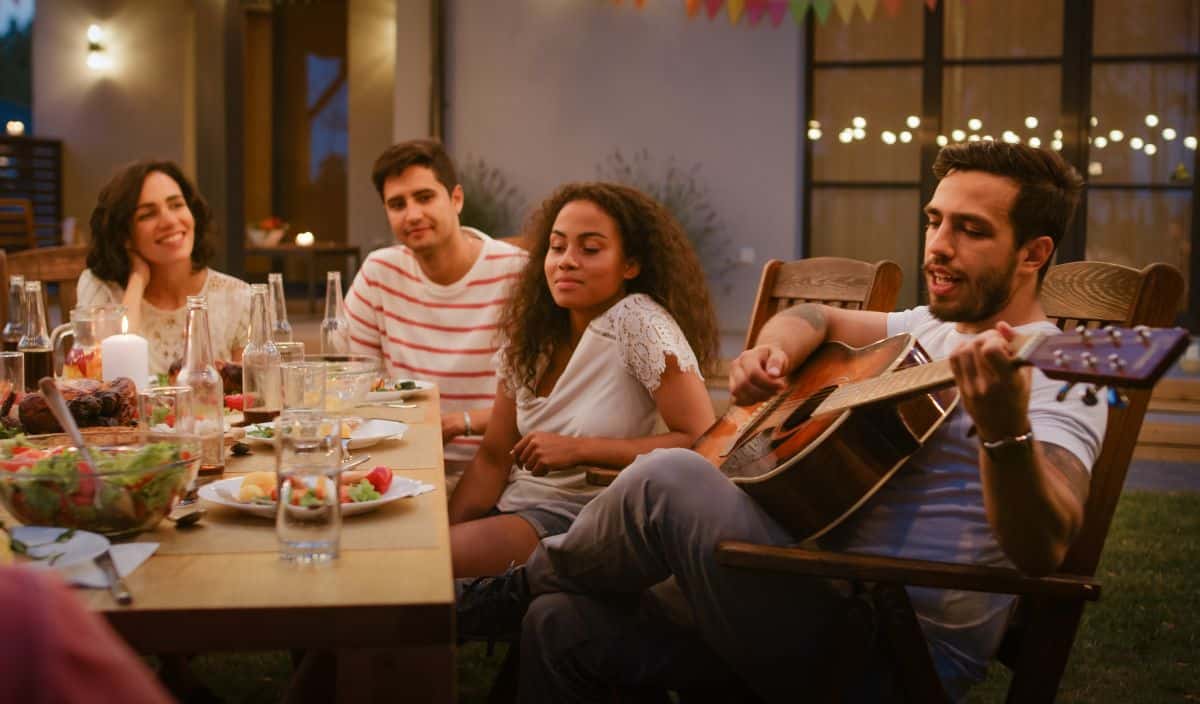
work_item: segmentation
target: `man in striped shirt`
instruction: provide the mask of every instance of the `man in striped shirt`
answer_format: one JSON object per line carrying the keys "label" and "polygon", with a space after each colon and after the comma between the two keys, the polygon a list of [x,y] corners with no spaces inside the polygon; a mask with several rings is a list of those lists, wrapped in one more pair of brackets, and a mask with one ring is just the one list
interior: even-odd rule
{"label": "man in striped shirt", "polygon": [[371,252],[355,277],[344,304],[350,321],[351,351],[381,357],[388,377],[424,379],[440,386],[448,490],[452,489],[467,462],[474,456],[489,420],[497,379],[493,364],[500,313],[509,296],[509,289],[528,259],[525,251],[458,223],[464,195],[451,160],[439,141],[420,139],[393,145],[376,160],[372,176],[398,244]]}

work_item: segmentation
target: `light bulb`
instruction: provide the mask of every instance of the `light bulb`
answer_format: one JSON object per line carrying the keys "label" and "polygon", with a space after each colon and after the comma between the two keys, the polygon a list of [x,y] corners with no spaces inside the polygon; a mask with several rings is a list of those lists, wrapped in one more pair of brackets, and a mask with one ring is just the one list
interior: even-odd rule
{"label": "light bulb", "polygon": [[951,137],[957,142],[963,142],[966,138],[966,132],[960,129],[952,130]]}
{"label": "light bulb", "polygon": [[881,133],[881,140],[886,144],[891,145],[896,143],[897,139],[896,134],[889,130],[886,130]]}
{"label": "light bulb", "polygon": [[901,142],[906,144],[911,142],[913,138],[912,132],[906,130],[899,133],[898,137]]}
{"label": "light bulb", "polygon": [[915,115],[909,115],[906,119],[906,124],[910,129],[915,129],[919,127],[921,122],[919,117]]}
{"label": "light bulb", "polygon": [[967,121],[968,128],[974,131],[980,130],[982,126],[982,121],[978,118],[972,118]]}
{"label": "light bulb", "polygon": [[1109,139],[1114,142],[1121,142],[1124,138],[1124,133],[1120,130],[1114,129],[1109,132]]}
{"label": "light bulb", "polygon": [[1129,145],[1132,149],[1136,150],[1141,149],[1144,145],[1144,141],[1138,137],[1134,137],[1129,140]]}
{"label": "light bulb", "polygon": [[1027,116],[1024,121],[1027,128],[1031,129],[1035,129],[1039,123],[1038,119],[1034,116]]}
{"label": "light bulb", "polygon": [[1098,149],[1102,149],[1106,147],[1108,143],[1108,139],[1103,136],[1096,136],[1092,141],[1094,147]]}
{"label": "light bulb", "polygon": [[807,130],[807,135],[809,140],[814,141],[819,140],[822,136],[822,131],[817,127],[812,127]]}
{"label": "light bulb", "polygon": [[1154,127],[1158,125],[1159,119],[1157,115],[1153,114],[1147,114],[1144,119],[1146,126],[1150,127]]}
{"label": "light bulb", "polygon": [[1165,127],[1161,132],[1162,138],[1166,141],[1171,141],[1175,139],[1177,135],[1176,130],[1169,127]]}
{"label": "light bulb", "polygon": [[851,121],[852,126],[859,129],[864,128],[867,124],[866,119],[860,116],[854,116]]}

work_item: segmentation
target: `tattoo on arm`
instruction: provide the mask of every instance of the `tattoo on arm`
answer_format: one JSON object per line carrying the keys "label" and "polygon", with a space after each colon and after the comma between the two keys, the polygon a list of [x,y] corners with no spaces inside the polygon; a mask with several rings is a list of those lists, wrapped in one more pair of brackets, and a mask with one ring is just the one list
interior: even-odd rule
{"label": "tattoo on arm", "polygon": [[799,318],[809,323],[818,334],[825,335],[827,327],[827,322],[823,314],[819,305],[810,303],[804,303],[786,309],[779,314]]}
{"label": "tattoo on arm", "polygon": [[1073,453],[1061,446],[1046,442],[1040,443],[1046,462],[1066,480],[1067,484],[1082,506],[1086,504],[1090,483],[1090,474],[1085,466]]}

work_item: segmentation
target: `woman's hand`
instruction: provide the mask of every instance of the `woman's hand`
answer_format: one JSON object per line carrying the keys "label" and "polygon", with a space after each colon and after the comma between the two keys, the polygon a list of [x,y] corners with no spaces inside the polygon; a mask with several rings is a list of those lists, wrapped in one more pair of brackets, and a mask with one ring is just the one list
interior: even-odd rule
{"label": "woman's hand", "polygon": [[512,453],[515,463],[537,476],[543,476],[552,471],[562,470],[579,465],[579,447],[587,439],[576,437],[569,437],[547,432],[533,432],[520,439],[513,448]]}
{"label": "woman's hand", "polygon": [[147,285],[150,279],[150,269],[147,261],[133,248],[128,248],[127,252],[130,262],[130,269],[129,280],[126,287],[128,288],[138,283],[143,288]]}

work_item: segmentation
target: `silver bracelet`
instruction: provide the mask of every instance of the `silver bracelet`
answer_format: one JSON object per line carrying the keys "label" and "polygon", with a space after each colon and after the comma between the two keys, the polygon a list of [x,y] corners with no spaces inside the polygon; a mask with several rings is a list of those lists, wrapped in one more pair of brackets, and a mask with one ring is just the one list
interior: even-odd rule
{"label": "silver bracelet", "polygon": [[1020,445],[1029,446],[1034,439],[1034,432],[1031,430],[1025,433],[1015,436],[1004,437],[993,441],[985,441],[981,440],[981,445],[989,454],[996,451],[1012,446],[1016,446]]}
{"label": "silver bracelet", "polygon": [[468,412],[464,410],[463,412],[464,428],[463,436],[467,437],[472,435],[472,426],[470,417]]}

